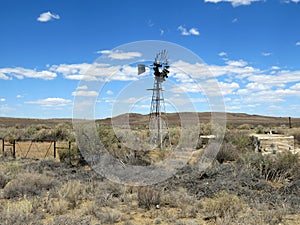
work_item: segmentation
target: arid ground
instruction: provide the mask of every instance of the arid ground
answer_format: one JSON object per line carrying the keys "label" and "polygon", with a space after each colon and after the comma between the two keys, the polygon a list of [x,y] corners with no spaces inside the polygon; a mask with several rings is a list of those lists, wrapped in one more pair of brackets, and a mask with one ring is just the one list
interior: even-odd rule
{"label": "arid ground", "polygon": [[[156,185],[141,187],[117,184],[110,181],[98,174],[82,159],[75,142],[71,120],[67,119],[40,120],[32,119],[0,118],[0,138],[5,138],[7,144],[15,140],[19,149],[28,149],[30,142],[21,141],[33,139],[40,141],[26,157],[16,148],[16,159],[11,157],[11,147],[5,147],[5,156],[1,155],[0,166],[0,224],[122,224],[126,225],[155,224],[193,225],[204,224],[300,224],[300,155],[288,152],[279,154],[263,155],[255,152],[250,133],[262,133],[270,131],[295,136],[295,147],[300,148],[300,119],[292,118],[292,128],[289,128],[289,119],[242,114],[227,114],[227,124],[225,136],[220,150],[213,162],[205,171],[198,171],[197,157],[201,157],[203,146],[199,145],[190,161],[172,177]],[[155,160],[160,160],[166,156],[157,150],[126,161],[130,152],[114,134],[110,124],[110,119],[96,121],[100,124],[98,128],[99,137],[107,148],[115,157],[123,159],[125,163],[150,164]],[[136,127],[141,136],[146,134],[147,115],[130,114],[131,125]],[[170,125],[171,142],[175,146],[178,142],[178,115],[172,114],[167,117]],[[71,150],[59,149],[56,160],[52,156],[52,147],[42,140],[55,140],[62,145],[72,140]],[[210,134],[209,113],[201,113],[201,134]],[[51,153],[45,157],[45,151],[49,148]]]}

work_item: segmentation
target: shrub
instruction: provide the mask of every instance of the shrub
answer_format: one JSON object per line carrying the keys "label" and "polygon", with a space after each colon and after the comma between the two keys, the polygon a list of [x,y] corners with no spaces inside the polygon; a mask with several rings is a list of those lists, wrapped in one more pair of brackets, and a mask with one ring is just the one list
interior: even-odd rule
{"label": "shrub", "polygon": [[52,140],[59,141],[63,141],[63,140],[68,141],[72,141],[75,139],[70,131],[70,127],[66,124],[59,124],[51,131]]}
{"label": "shrub", "polygon": [[47,190],[49,190],[55,185],[53,180],[46,176],[40,174],[28,173],[22,173],[24,174],[19,174],[18,177],[14,179],[7,184],[4,189],[4,196],[5,198],[9,198],[20,197],[26,195],[39,195],[42,191]]}
{"label": "shrub", "polygon": [[82,215],[74,214],[66,214],[68,215],[63,215],[55,217],[53,223],[49,223],[49,224],[54,225],[88,225],[92,224],[92,220],[91,217],[82,217]]}
{"label": "shrub", "polygon": [[282,181],[286,179],[293,180],[298,179],[300,175],[299,171],[300,163],[299,156],[290,152],[285,152],[281,153],[277,153],[277,155],[270,154],[268,155],[262,155],[257,153],[247,154],[239,160],[245,165],[257,169],[262,177],[267,180],[276,181]]}
{"label": "shrub", "polygon": [[222,192],[217,193],[214,198],[210,199],[206,199],[203,204],[205,213],[208,218],[212,218],[215,219],[219,218],[223,219],[226,218],[231,220],[236,219],[239,215],[241,213],[245,210],[247,206],[242,199],[241,200],[238,196],[231,194],[230,194],[224,191],[220,191]]}
{"label": "shrub", "polygon": [[0,188],[4,188],[5,186],[8,182],[8,178],[5,176],[0,172]]}
{"label": "shrub", "polygon": [[239,153],[236,146],[231,143],[225,143],[227,142],[223,143],[216,157],[217,160],[221,163],[228,161],[233,161],[237,159],[239,155]]}
{"label": "shrub", "polygon": [[105,208],[107,209],[98,210],[94,210],[94,215],[104,224],[113,224],[118,222],[121,218],[121,213],[117,210],[109,208]]}
{"label": "shrub", "polygon": [[59,197],[65,200],[70,203],[70,208],[75,209],[73,208],[77,207],[84,197],[85,187],[80,181],[70,181],[66,183],[58,190]]}
{"label": "shrub", "polygon": [[8,202],[3,208],[3,210],[0,210],[0,218],[1,224],[6,225],[10,225],[12,224],[17,225],[30,224],[29,222],[33,220],[32,207],[32,205],[30,201],[26,199],[24,199],[17,202]]}
{"label": "shrub", "polygon": [[69,150],[68,148],[64,149],[59,149],[58,152],[59,158],[61,162],[74,166],[80,165],[79,166],[85,165],[87,164],[82,155],[77,145],[75,146],[71,146],[71,147]]}
{"label": "shrub", "polygon": [[51,198],[47,203],[47,211],[52,214],[55,215],[62,215],[66,213],[68,211],[69,207],[69,203],[64,199],[53,199]]}
{"label": "shrub", "polygon": [[149,210],[152,207],[160,204],[160,192],[154,189],[156,188],[152,187],[148,186],[150,187],[140,187],[138,190],[138,205],[141,207]]}
{"label": "shrub", "polygon": [[224,140],[225,142],[233,144],[237,149],[240,152],[238,153],[243,153],[254,150],[252,139],[248,134],[249,133],[241,132],[230,132],[225,135]]}

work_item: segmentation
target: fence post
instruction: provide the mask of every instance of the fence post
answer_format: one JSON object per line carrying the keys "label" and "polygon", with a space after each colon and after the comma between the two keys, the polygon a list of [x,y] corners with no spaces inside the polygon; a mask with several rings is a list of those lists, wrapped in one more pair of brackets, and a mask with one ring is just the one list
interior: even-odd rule
{"label": "fence post", "polygon": [[16,149],[15,148],[16,142],[15,138],[13,141],[13,147],[12,145],[13,149],[12,154],[13,158],[16,158]]}
{"label": "fence post", "polygon": [[4,154],[5,147],[4,145],[5,145],[4,137],[2,140],[2,155],[3,159],[4,157],[5,152]]}
{"label": "fence post", "polygon": [[53,155],[55,159],[56,157],[56,141],[54,141],[54,155]]}

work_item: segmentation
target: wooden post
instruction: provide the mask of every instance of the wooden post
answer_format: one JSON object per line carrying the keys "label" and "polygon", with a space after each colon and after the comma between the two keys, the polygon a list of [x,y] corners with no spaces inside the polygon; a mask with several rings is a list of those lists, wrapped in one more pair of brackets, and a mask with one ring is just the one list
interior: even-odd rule
{"label": "wooden post", "polygon": [[68,146],[69,160],[70,165],[71,163],[71,143],[69,140]]}
{"label": "wooden post", "polygon": [[54,141],[54,155],[53,155],[55,159],[56,157],[56,141]]}
{"label": "wooden post", "polygon": [[289,117],[289,128],[292,128],[291,117]]}
{"label": "wooden post", "polygon": [[16,158],[16,149],[15,148],[16,142],[14,138],[13,143],[13,147],[12,145],[13,149],[12,154],[13,158]]}
{"label": "wooden post", "polygon": [[4,157],[5,152],[4,154],[5,147],[5,142],[3,138],[2,141],[2,155],[3,159]]}

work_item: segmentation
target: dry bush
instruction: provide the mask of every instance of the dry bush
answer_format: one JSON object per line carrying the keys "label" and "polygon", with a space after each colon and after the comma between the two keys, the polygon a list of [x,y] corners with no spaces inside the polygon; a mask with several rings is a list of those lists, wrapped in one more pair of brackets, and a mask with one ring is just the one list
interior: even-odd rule
{"label": "dry bush", "polygon": [[86,195],[85,190],[86,192],[86,186],[79,181],[75,181],[71,180],[73,181],[68,181],[68,182],[62,185],[58,191],[59,198],[66,200],[69,204],[70,208],[73,209],[77,207],[85,197]]}
{"label": "dry bush", "polygon": [[14,162],[6,163],[5,166],[4,174],[8,176],[10,178],[14,178],[20,173],[21,169],[21,164],[16,161]]}
{"label": "dry bush", "polygon": [[119,222],[121,218],[121,214],[118,210],[109,208],[105,208],[105,209],[94,210],[93,212],[96,218],[100,220],[102,224],[113,224]]}
{"label": "dry bush", "polygon": [[229,161],[234,161],[238,158],[239,154],[239,151],[238,151],[236,146],[231,143],[228,143],[224,142],[221,146],[220,150],[219,151],[216,156],[216,160],[221,163]]}
{"label": "dry bush", "polygon": [[237,220],[237,224],[259,225],[264,225],[266,224],[271,225],[286,224],[286,218],[285,220],[286,213],[286,209],[283,207],[274,208],[270,209],[271,208],[264,204],[257,203],[254,207],[255,208],[250,209],[241,217]]}
{"label": "dry bush", "polygon": [[90,225],[92,224],[92,220],[91,217],[83,217],[82,215],[74,214],[68,214],[66,215],[61,215],[54,218],[54,222],[52,223],[48,223],[48,225],[83,225]]}
{"label": "dry bush", "polygon": [[24,199],[17,202],[9,202],[5,205],[4,206],[2,210],[0,210],[0,218],[1,224],[6,225],[12,225],[12,224],[16,225],[31,224],[30,221],[33,221],[32,207],[32,203],[28,200]]}
{"label": "dry bush", "polygon": [[250,168],[253,168],[259,171],[261,176],[266,180],[275,181],[279,181],[299,179],[300,173],[299,169],[300,165],[300,160],[298,155],[290,152],[282,152],[284,153],[279,153],[275,155],[270,154],[268,155],[263,155],[256,153],[246,154],[238,161],[241,163]]}
{"label": "dry bush", "polygon": [[4,188],[5,186],[8,182],[9,181],[7,177],[5,176],[0,172],[0,188]]}
{"label": "dry bush", "polygon": [[179,188],[179,190],[166,193],[164,193],[161,197],[161,203],[162,207],[166,205],[173,208],[177,208],[180,210],[178,216],[178,218],[194,218],[197,216],[198,210],[198,203],[195,197],[188,194],[185,188]]}
{"label": "dry bush", "polygon": [[25,195],[30,196],[38,195],[42,193],[42,191],[49,190],[55,186],[55,182],[51,179],[48,177],[44,175],[32,173],[22,173],[24,174],[19,174],[17,178],[14,179],[7,184],[4,189],[4,196],[5,198],[9,198],[20,197]]}
{"label": "dry bush", "polygon": [[214,198],[210,199],[206,199],[203,204],[204,211],[207,218],[217,220],[222,220],[227,219],[225,220],[235,221],[239,216],[242,212],[246,210],[247,206],[242,199],[241,200],[238,196],[231,194],[230,194],[224,191],[220,191],[222,192],[217,193]]}
{"label": "dry bush", "polygon": [[140,187],[138,190],[138,204],[139,206],[148,210],[152,207],[156,207],[155,206],[160,204],[160,192],[153,187],[149,186],[145,187]]}
{"label": "dry bush", "polygon": [[46,207],[48,212],[53,215],[62,215],[66,213],[69,209],[69,202],[68,202],[64,199],[58,199],[52,198],[47,202],[47,206]]}

